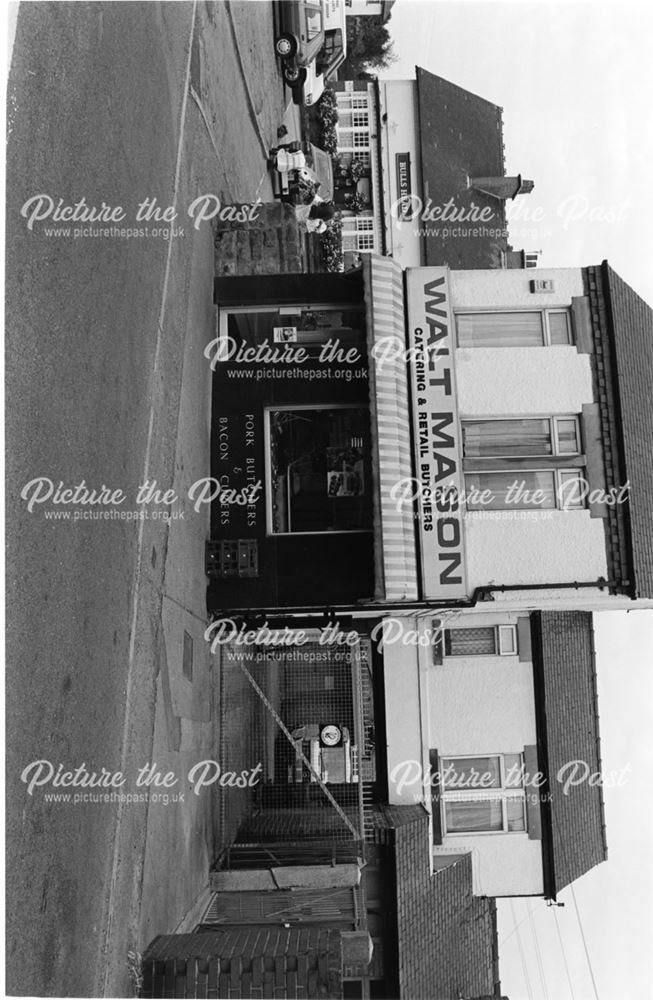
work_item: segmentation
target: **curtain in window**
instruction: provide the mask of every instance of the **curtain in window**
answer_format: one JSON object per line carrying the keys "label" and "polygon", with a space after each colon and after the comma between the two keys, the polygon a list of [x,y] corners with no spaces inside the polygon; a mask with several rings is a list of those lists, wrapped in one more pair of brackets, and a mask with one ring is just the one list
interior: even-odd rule
{"label": "curtain in window", "polygon": [[452,788],[459,791],[466,791],[479,787],[481,778],[483,778],[483,788],[501,788],[501,782],[500,758],[496,756],[480,756],[478,757],[452,758],[443,758],[443,772],[449,771],[448,776],[444,783],[446,788]]}
{"label": "curtain in window", "polygon": [[494,627],[479,627],[475,628],[461,628],[445,629],[445,655],[455,656],[493,655],[496,651],[495,631]]}
{"label": "curtain in window", "polygon": [[[483,510],[524,509],[528,510],[555,509],[556,505],[555,486],[555,478],[553,472],[545,471],[519,471],[508,472],[474,473],[465,475],[466,504],[469,510]],[[480,503],[475,491],[490,491],[491,495],[488,502]],[[541,490],[544,495],[540,503],[533,503],[534,490]],[[511,502],[507,502],[507,495],[516,482],[517,486],[511,491]],[[520,490],[521,496],[519,500],[515,499],[517,490]]]}
{"label": "curtain in window", "polygon": [[458,347],[519,347],[542,346],[544,342],[541,312],[532,312],[486,313],[461,314],[457,316]]}
{"label": "curtain in window", "polygon": [[499,831],[503,830],[502,807],[501,800],[477,800],[470,799],[463,801],[445,802],[446,828],[448,833]]}
{"label": "curtain in window", "polygon": [[[549,419],[520,419],[463,421],[463,440],[465,457],[546,456],[553,454],[550,423]],[[565,420],[564,424],[574,423]]]}

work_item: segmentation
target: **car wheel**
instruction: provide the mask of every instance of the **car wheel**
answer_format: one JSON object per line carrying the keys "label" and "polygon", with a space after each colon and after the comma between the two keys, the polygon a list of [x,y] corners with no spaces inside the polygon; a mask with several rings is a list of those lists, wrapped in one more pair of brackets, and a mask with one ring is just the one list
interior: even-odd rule
{"label": "car wheel", "polygon": [[291,34],[284,33],[277,38],[275,44],[275,52],[282,58],[286,59],[295,55],[297,51],[297,43],[295,38]]}
{"label": "car wheel", "polygon": [[286,64],[283,69],[283,77],[286,84],[291,87],[295,87],[300,85],[301,75],[302,77],[301,71],[297,68]]}

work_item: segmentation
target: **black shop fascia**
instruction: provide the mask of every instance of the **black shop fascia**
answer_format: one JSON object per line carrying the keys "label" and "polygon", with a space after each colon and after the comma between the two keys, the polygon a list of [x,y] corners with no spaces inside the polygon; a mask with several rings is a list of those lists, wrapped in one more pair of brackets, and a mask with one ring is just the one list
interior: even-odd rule
{"label": "black shop fascia", "polygon": [[[443,412],[440,402],[419,392],[419,366],[409,365],[413,337],[406,337],[405,294],[416,303],[424,290],[416,278],[404,288],[404,273],[392,259],[366,255],[362,267],[346,273],[217,278],[214,284],[218,315],[215,339],[206,349],[213,368],[210,474],[215,485],[206,562],[209,612],[237,611],[321,615],[374,612],[428,600],[454,601],[466,598],[460,524],[448,524],[443,538],[429,529],[429,512],[410,502],[398,505],[391,488],[400,481],[417,482],[426,472],[419,413],[427,408]],[[456,483],[457,416],[453,410],[451,425],[429,428],[431,457],[443,445],[452,460],[447,481]],[[434,300],[444,303],[443,289],[438,287]]]}
{"label": "black shop fascia", "polygon": [[347,602],[373,596],[373,562],[372,463],[365,311],[362,277],[359,271],[348,275],[300,275],[217,279],[218,330],[207,354],[214,368],[211,436],[211,477],[221,489],[211,506],[211,541],[207,563],[210,580],[208,596],[209,609],[273,607]]}

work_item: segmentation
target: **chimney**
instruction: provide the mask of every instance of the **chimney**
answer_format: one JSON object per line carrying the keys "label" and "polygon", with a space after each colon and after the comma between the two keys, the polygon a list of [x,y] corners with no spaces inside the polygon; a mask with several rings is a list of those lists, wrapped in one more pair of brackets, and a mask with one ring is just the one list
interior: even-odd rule
{"label": "chimney", "polygon": [[524,180],[521,175],[507,177],[476,177],[468,179],[468,187],[472,187],[500,200],[514,199],[517,195],[530,193],[534,187],[534,182],[530,180]]}

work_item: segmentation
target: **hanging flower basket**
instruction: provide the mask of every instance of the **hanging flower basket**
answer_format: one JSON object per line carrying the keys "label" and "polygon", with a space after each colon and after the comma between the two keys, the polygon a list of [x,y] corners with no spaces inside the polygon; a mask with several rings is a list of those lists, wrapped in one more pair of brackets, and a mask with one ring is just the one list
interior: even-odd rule
{"label": "hanging flower basket", "polygon": [[357,193],[355,194],[345,196],[345,207],[356,214],[360,214],[367,206],[367,203],[363,197]]}
{"label": "hanging flower basket", "polygon": [[357,182],[362,176],[364,172],[365,167],[361,160],[355,159],[351,163],[349,169],[349,173],[352,181]]}

